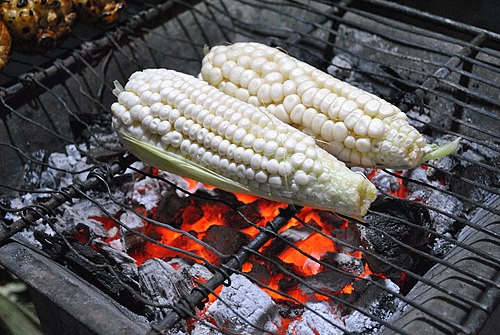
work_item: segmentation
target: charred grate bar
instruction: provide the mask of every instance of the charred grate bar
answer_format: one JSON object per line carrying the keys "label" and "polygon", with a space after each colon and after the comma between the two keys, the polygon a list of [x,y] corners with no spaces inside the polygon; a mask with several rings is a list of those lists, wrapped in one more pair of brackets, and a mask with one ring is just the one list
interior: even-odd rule
{"label": "charred grate bar", "polygon": [[[326,230],[314,220],[305,220],[303,210],[293,218],[298,225],[289,230],[298,235],[305,230],[345,252],[332,255],[370,266],[373,275],[358,274],[342,263],[298,246],[284,231],[274,232],[268,249],[243,247],[240,252],[251,258],[251,265],[266,264],[286,278],[276,287],[270,286],[267,279],[255,276],[232,258],[238,251],[222,252],[202,238],[172,223],[169,217],[158,218],[153,212],[145,213],[127,198],[120,200],[114,195],[115,185],[130,181],[130,171],[107,180],[100,175],[89,178],[82,198],[101,210],[99,218],[161,249],[195,259],[214,273],[204,288],[179,298],[188,300],[189,311],[182,311],[176,300],[163,304],[148,299],[141,290],[132,285],[125,288],[144,305],[156,310],[169,307],[172,311],[154,320],[156,332],[179,324],[180,315],[199,321],[198,325],[223,333],[228,332],[222,325],[202,323],[195,307],[210,291],[251,329],[276,333],[246,316],[229,303],[230,286],[221,292],[214,290],[231,273],[251,279],[256,285],[278,294],[303,312],[294,327],[303,327],[315,318],[321,319],[313,332],[324,326],[333,331],[355,333],[359,329],[352,325],[355,314],[377,324],[372,331],[384,326],[386,331],[404,334],[431,332],[476,334],[498,301],[499,230],[494,221],[498,220],[498,165],[494,163],[500,152],[498,145],[498,100],[499,51],[485,47],[500,42],[496,33],[448,20],[385,1],[343,1],[332,7],[328,1],[307,2],[297,1],[282,2],[241,0],[232,2],[222,1],[168,1],[138,14],[98,40],[87,42],[82,49],[40,71],[22,76],[20,81],[4,89],[2,104],[6,112],[0,146],[26,169],[28,174],[18,173],[27,182],[1,181],[1,186],[21,196],[43,194],[42,203],[55,205],[12,206],[5,198],[0,209],[12,217],[17,213],[27,213],[24,218],[2,228],[2,241],[28,224],[35,226],[38,218],[53,228],[65,247],[81,254],[76,258],[92,260],[92,256],[75,247],[64,231],[66,216],[71,207],[64,205],[64,212],[54,210],[70,198],[56,191],[62,174],[66,173],[80,180],[92,168],[81,160],[86,157],[90,163],[113,160],[121,154],[109,131],[110,84],[115,78],[124,82],[130,73],[143,67],[170,67],[194,74],[198,71],[203,47],[224,41],[255,40],[283,47],[296,56],[361,86],[401,106],[428,137],[438,139],[447,134],[464,138],[463,151],[450,158],[425,164],[415,170],[401,174],[389,170],[370,173],[386,202],[370,211],[367,222],[349,221],[349,228]],[[272,257],[267,250],[293,252],[334,278],[351,281],[354,293],[338,292],[290,268],[290,264]],[[357,300],[357,293],[374,288],[407,308],[402,316],[397,314],[391,319]],[[48,147],[49,141],[27,148],[10,117],[29,123],[30,129],[60,143],[59,148]],[[228,204],[216,200],[231,221],[238,217],[255,229],[266,232],[241,202]],[[178,246],[165,244],[156,234],[160,227],[210,252],[212,256],[200,256]],[[341,317],[325,313],[320,302],[302,302],[293,295],[284,282],[296,283],[303,290],[329,301]],[[397,14],[416,17],[420,20],[439,24],[457,32],[451,35],[407,25]],[[437,300],[451,301],[462,312],[444,313],[442,305],[427,304],[418,299],[418,290],[428,291]],[[162,185],[169,181],[134,167],[134,178]],[[437,278],[436,272],[459,278],[458,284],[472,287],[470,295]],[[129,229],[124,212],[151,226],[146,233]],[[193,202],[191,210],[204,206],[203,198],[184,187],[170,185],[175,190],[182,188]],[[405,277],[397,292],[382,276],[396,280],[396,275]],[[365,9],[371,5],[388,9],[395,14],[385,15]],[[33,93],[31,106],[24,106],[27,80]],[[105,205],[94,188],[105,184],[104,193],[111,201]],[[51,122],[52,110],[58,119],[64,114],[70,127]],[[50,154],[72,144],[63,156],[76,163],[63,162],[61,155]],[[35,178],[37,172],[54,179],[54,184],[46,187],[47,181]],[[424,246],[411,239],[412,234],[435,244]],[[214,257],[236,263],[220,267]],[[343,229],[362,239],[337,235]],[[114,175],[129,163],[120,166],[110,165]],[[408,217],[390,208],[405,207]],[[400,257],[404,260],[418,263],[421,267],[409,267]],[[481,263],[489,270],[476,271],[475,266]],[[478,260],[473,267],[462,259]],[[363,254],[359,261],[351,255]],[[247,240],[251,245],[260,238]],[[88,104],[92,112],[81,108]],[[109,261],[105,267],[116,268]],[[416,289],[405,288],[417,283]],[[424,272],[435,264],[428,275]],[[117,205],[117,213],[109,209]]]}

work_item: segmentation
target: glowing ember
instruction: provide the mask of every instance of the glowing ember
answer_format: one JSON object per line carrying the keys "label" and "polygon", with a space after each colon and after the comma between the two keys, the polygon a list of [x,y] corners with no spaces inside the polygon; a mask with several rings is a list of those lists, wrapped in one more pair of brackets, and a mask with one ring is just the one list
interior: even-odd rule
{"label": "glowing ember", "polygon": [[[358,234],[356,228],[350,227],[349,222],[329,212],[304,207],[296,218],[291,219],[279,232],[283,239],[272,239],[257,252],[273,259],[272,264],[256,256],[252,257],[250,262],[243,264],[241,271],[256,279],[266,287],[261,287],[276,303],[305,304],[311,302],[330,301],[330,295],[351,295],[355,289],[354,283],[362,278],[371,276],[384,277],[372,272],[363,258],[363,254],[360,250],[350,249],[337,245],[332,237],[354,241],[349,235]],[[262,227],[279,215],[280,208],[286,208],[287,204],[268,201],[252,195],[222,193],[214,188],[186,178],[187,190],[192,193],[203,192],[204,199],[192,196],[176,196],[174,191],[166,201],[174,201],[174,205],[167,205],[168,212],[163,212],[161,202],[151,210],[147,210],[140,203],[133,206],[143,216],[164,223],[160,225],[145,223],[144,234],[158,243],[147,241],[128,250],[129,255],[135,259],[139,265],[151,258],[169,259],[179,257],[201,263],[208,261],[215,265],[219,264],[224,257],[235,253],[260,233]],[[337,264],[328,259],[333,255],[341,255],[341,259],[358,268],[351,269],[346,265],[340,269],[352,274],[334,290],[325,290],[321,289],[306,293],[298,284],[304,279],[321,274]],[[111,218],[91,217],[102,222],[108,231],[119,228]],[[399,197],[406,197],[407,191],[400,178],[396,178],[399,182],[399,187],[390,193]],[[278,333],[284,335],[290,323],[301,320],[300,316],[281,319],[284,326]],[[212,191],[223,195],[226,204],[216,201],[204,200],[210,197]],[[217,299],[211,294],[207,306],[199,316],[204,316],[208,307]],[[369,177],[374,178],[378,176],[379,170],[373,170]],[[148,188],[134,191],[143,194],[152,191]],[[85,238],[85,232],[77,231],[80,240]],[[120,238],[119,233],[108,240]],[[158,175],[158,171],[153,169],[153,175]],[[193,278],[199,282],[205,282],[197,278]],[[220,287],[215,291],[220,294]]]}

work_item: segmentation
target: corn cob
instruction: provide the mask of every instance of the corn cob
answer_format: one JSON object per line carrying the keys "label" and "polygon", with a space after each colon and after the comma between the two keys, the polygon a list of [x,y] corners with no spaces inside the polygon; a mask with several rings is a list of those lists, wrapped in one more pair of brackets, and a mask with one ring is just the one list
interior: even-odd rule
{"label": "corn cob", "polygon": [[113,126],[125,147],[142,160],[156,167],[233,192],[254,194],[268,199],[330,210],[353,216],[363,216],[376,196],[375,187],[362,175],[352,172],[344,164],[317,146],[314,139],[254,106],[227,95],[207,83],[192,76],[165,69],[149,69],[132,74],[124,89],[117,82],[114,92],[118,99],[111,107],[113,114]]}
{"label": "corn cob", "polygon": [[[286,123],[292,125],[317,139],[319,145],[341,160],[351,165],[370,167],[381,167],[401,169],[410,168],[426,160],[438,158],[431,153],[434,149],[415,128],[409,125],[407,116],[396,107],[378,97],[339,80],[274,48],[257,43],[236,43],[228,46],[215,46],[205,56],[202,63],[201,78],[229,95],[254,105],[266,107],[267,111]],[[443,155],[454,152],[458,144],[458,140],[439,153]]]}

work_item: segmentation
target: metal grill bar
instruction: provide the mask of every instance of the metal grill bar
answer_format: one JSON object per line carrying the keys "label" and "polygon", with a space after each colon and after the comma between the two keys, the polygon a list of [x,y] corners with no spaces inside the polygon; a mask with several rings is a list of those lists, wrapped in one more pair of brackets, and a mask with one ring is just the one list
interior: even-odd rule
{"label": "metal grill bar", "polygon": [[[154,66],[170,65],[168,61],[177,59],[195,66],[188,71],[196,72],[204,44],[220,42],[204,29],[206,22],[211,22],[225,41],[231,41],[237,36],[264,41],[297,50],[326,67],[336,51],[343,52],[363,61],[382,67],[388,65],[382,61],[354,53],[348,48],[339,45],[341,27],[356,28],[400,45],[451,57],[446,61],[418,58],[399,51],[386,50],[361,41],[352,41],[373,52],[397,59],[434,66],[432,71],[420,70],[408,65],[390,65],[393,69],[424,77],[423,81],[399,77],[398,72],[380,72],[355,68],[350,71],[361,74],[380,82],[389,81],[391,85],[406,93],[416,90],[413,95],[419,97],[436,97],[454,105],[455,113],[451,115],[423,102],[420,105],[434,115],[439,115],[451,122],[450,128],[432,123],[427,126],[435,133],[461,136],[478,145],[500,153],[496,144],[486,142],[477,136],[462,133],[465,128],[476,131],[480,135],[500,138],[493,130],[462,119],[468,113],[479,114],[495,122],[499,120],[498,115],[482,106],[497,108],[499,102],[468,86],[471,79],[498,91],[499,85],[492,79],[472,72],[479,69],[496,74],[500,73],[499,67],[487,60],[475,58],[478,53],[498,58],[500,52],[483,48],[487,40],[499,43],[498,34],[452,22],[444,22],[439,18],[383,1],[368,0],[363,2],[418,16],[431,22],[447,24],[474,37],[470,42],[428,31],[417,33],[429,38],[462,47],[459,51],[437,50],[406,38],[396,37],[350,21],[343,13],[354,14],[403,32],[411,33],[404,24],[352,7],[348,0],[323,12],[316,3],[307,4],[297,1],[282,2],[241,0],[244,9],[257,8],[264,12],[273,12],[296,21],[298,26],[289,27],[284,24],[276,27],[245,21],[235,14],[234,9],[224,1],[206,1],[198,5],[193,1],[176,0],[164,3],[136,16],[115,32],[106,33],[104,37],[73,53],[69,57],[31,75],[23,76],[22,81],[4,91],[2,103],[9,112],[69,144],[76,141],[39,123],[7,104],[24,91],[26,85],[49,94],[67,115],[71,116],[95,138],[92,125],[69,107],[66,99],[53,93],[47,80],[53,78],[70,78],[77,82],[81,94],[100,111],[107,111],[106,103],[100,99],[101,93],[110,91],[110,81],[105,70],[110,66],[117,67],[123,80],[129,76],[130,67],[143,68],[142,56],[127,47],[129,42],[140,48]],[[461,297],[461,292],[426,277],[412,270],[407,270],[383,256],[333,237],[302,221],[302,225],[341,245],[347,246],[371,256],[417,280],[423,286],[434,289],[448,299],[457,299],[462,307],[473,310],[465,323],[438,313],[435,318],[455,331],[473,333],[497,299],[494,293],[499,288],[498,277],[486,277],[429,254],[396,239],[376,227],[370,227],[405,249],[437,263],[446,269],[453,270],[484,289],[483,297],[477,301],[471,297]],[[167,318],[176,321],[184,316],[195,317],[191,309],[216,287],[231,273],[246,274],[240,271],[242,260],[233,257],[222,271],[202,258],[196,258],[216,272],[211,284],[193,293],[185,305],[189,310],[177,309]],[[397,221],[403,225],[424,231],[455,245],[455,250],[466,250],[483,262],[498,270],[498,257],[468,244],[411,221],[372,211],[373,214]],[[500,234],[495,230],[470,220],[423,203],[405,200],[409,203],[443,215],[471,229],[484,234],[493,241],[498,241]],[[490,204],[485,204],[449,190],[445,190],[386,171],[398,179],[446,194],[491,213],[499,214],[498,209]],[[351,304],[347,300],[313,289],[317,292],[344,306],[348,306],[397,333],[408,334],[413,333]],[[173,7],[183,9],[169,16],[180,29],[180,37],[170,36],[166,27],[161,35],[144,37],[156,33],[154,21],[164,21],[160,16]],[[372,278],[360,278],[408,304],[428,317],[435,316],[436,311],[426,307],[401,294],[392,292]],[[451,178],[497,195],[496,188],[439,168],[431,164],[426,164]],[[302,251],[274,232],[267,232],[267,237],[281,240],[307,257],[333,271],[355,278],[355,276]],[[108,186],[109,197],[117,204],[153,225],[159,226],[174,232],[182,232],[176,228],[138,213],[131,207],[114,199]],[[26,215],[34,215],[28,220],[16,220],[10,231],[4,227],[0,231],[0,242],[38,218],[35,211],[28,211]],[[76,75],[82,68],[88,70],[101,84],[100,93],[94,94],[85,82]],[[49,165],[27,155],[15,144],[1,143],[17,152],[25,160],[44,167]],[[241,252],[248,258],[252,255],[268,261],[287,271],[273,259],[268,259],[253,248],[244,248]],[[185,47],[186,55],[174,54],[162,48],[164,41]],[[225,256],[202,241],[184,232],[186,236],[221,257]],[[120,226],[124,224],[116,219],[91,196],[86,197],[101,208],[104,214]],[[314,14],[315,20],[310,20],[294,11],[284,11],[283,7]],[[478,166],[487,171],[498,173],[498,168],[479,162]],[[193,254],[158,243],[163,248],[176,251],[195,258]],[[160,331],[174,321],[164,320],[155,330]],[[99,59],[104,59],[102,70],[94,69],[93,65]],[[408,110],[418,104],[395,97],[403,102]],[[190,17],[191,26],[176,14],[187,10],[183,18]],[[459,154],[454,158],[474,163],[470,158]],[[52,190],[54,201],[62,194]],[[464,99],[465,95],[471,97],[473,103]],[[453,80],[454,75],[459,75],[458,83]],[[317,34],[328,34],[326,40]],[[99,147],[106,147],[106,143],[99,143]],[[266,230],[260,227],[262,234],[266,235]],[[331,2],[319,1],[327,6]],[[287,293],[278,291],[285,298]],[[141,236],[154,244],[147,236]],[[267,285],[257,282],[262,288]],[[93,161],[93,155],[87,155]]]}
{"label": "metal grill bar", "polygon": [[41,218],[40,213],[53,213],[56,208],[67,202],[71,202],[72,199],[77,197],[79,193],[78,189],[83,192],[85,192],[95,188],[105,180],[111,178],[113,175],[123,173],[124,169],[138,159],[131,155],[128,155],[123,157],[120,161],[108,166],[102,165],[99,170],[95,169],[86,182],[80,186],[74,186],[66,189],[62,189],[52,195],[52,198],[42,203],[34,204],[32,208],[28,207],[23,209],[22,218],[8,225],[1,221],[0,230],[0,245],[4,245],[10,237],[24,229],[37,220]]}

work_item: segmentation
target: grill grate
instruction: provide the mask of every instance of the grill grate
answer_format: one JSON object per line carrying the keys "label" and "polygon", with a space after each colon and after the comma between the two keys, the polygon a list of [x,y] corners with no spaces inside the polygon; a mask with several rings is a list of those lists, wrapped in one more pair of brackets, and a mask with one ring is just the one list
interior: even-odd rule
{"label": "grill grate", "polygon": [[[351,58],[353,66],[349,68],[336,67],[354,79],[372,83],[371,89],[378,95],[408,111],[412,120],[422,122],[414,111],[424,111],[427,118],[422,124],[422,132],[434,139],[445,135],[462,137],[464,145],[493,159],[482,162],[464,151],[452,156],[453,163],[467,162],[475,169],[473,174],[464,169],[450,171],[440,163],[432,162],[423,165],[446,181],[449,189],[417,179],[410,174],[402,175],[386,170],[387,174],[409,185],[458,199],[468,211],[462,214],[417,200],[401,199],[380,188],[385,196],[428,211],[434,218],[442,217],[463,228],[463,233],[454,235],[424,225],[418,220],[403,219],[383,211],[371,210],[369,216],[393,220],[401,225],[449,243],[455,248],[448,256],[440,257],[398,239],[376,225],[349,219],[353,223],[376,232],[402,248],[435,265],[428,275],[411,270],[374,251],[327,234],[298,217],[298,208],[287,209],[274,220],[284,223],[292,216],[305,227],[340,245],[359,251],[404,274],[418,285],[410,294],[394,292],[375,277],[358,277],[307,253],[309,259],[340,275],[368,283],[409,306],[395,323],[356,305],[342,295],[328,294],[313,287],[313,291],[384,326],[385,330],[403,334],[426,333],[431,327],[435,332],[475,334],[498,302],[499,226],[491,223],[498,220],[498,190],[499,168],[494,157],[500,156],[499,110],[500,35],[382,0],[340,1],[333,6],[327,1],[197,1],[175,0],[149,6],[133,2],[131,14],[118,25],[84,35],[76,35],[59,49],[41,57],[32,70],[22,54],[14,54],[2,80],[0,150],[5,157],[4,177],[0,177],[0,187],[8,191],[0,208],[3,213],[17,214],[21,218],[0,228],[0,242],[40,220],[51,225],[59,236],[65,235],[51,219],[61,220],[58,208],[75,198],[88,199],[119,226],[161,247],[197,259],[214,272],[213,278],[172,307],[170,315],[153,327],[152,334],[170,328],[182,318],[200,319],[193,311],[210,294],[218,296],[215,289],[228,280],[231,273],[248,275],[240,269],[250,255],[274,265],[291,278],[307,286],[303,279],[258,250],[268,240],[280,240],[291,248],[302,251],[279,234],[277,225],[257,226],[237,208],[220,200],[262,233],[236,255],[224,255],[203,241],[171,225],[150,218],[114,197],[112,190],[134,158],[122,154],[114,139],[101,135],[110,133],[111,82],[116,79],[124,83],[131,72],[147,67],[168,67],[195,75],[199,71],[204,45],[245,40],[254,40],[284,48],[293,55],[325,70],[335,56],[340,54]],[[162,243],[129,228],[117,219],[92,193],[99,185],[114,203],[151,224],[182,234],[228,262],[220,267],[197,255]],[[59,190],[24,180],[21,166],[29,165],[33,171],[56,170],[47,159],[49,151],[56,151],[71,143],[97,169],[85,167],[79,171],[59,170],[70,173],[79,181],[88,173],[88,179]],[[440,299],[460,306],[461,313],[450,314],[442,305],[429,304],[414,292],[430,291]],[[7,195],[43,194],[33,205],[14,209],[7,205]],[[333,322],[284,292],[279,293],[322,318],[334,329],[349,334],[353,331]],[[478,290],[469,294],[437,277],[437,271],[457,277],[460,284]],[[163,307],[142,297],[141,293],[129,287],[132,294],[148,306]],[[170,181],[135,168],[134,172],[165,183]],[[427,26],[422,28],[403,22],[408,17]],[[243,318],[248,325],[265,332],[261,326]],[[230,333],[205,321],[207,326],[223,333]],[[486,267],[485,271],[475,270],[480,262]],[[428,25],[439,25],[442,30],[428,29]],[[81,43],[81,48],[71,53],[71,47]],[[266,287],[265,283],[248,278],[259,286]],[[409,317],[419,320],[414,327]],[[114,267],[107,263],[107,268],[114,273]],[[200,196],[181,189],[192,197]]]}

